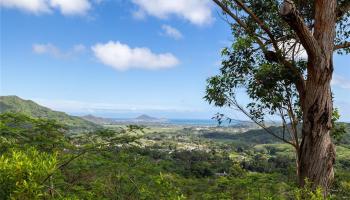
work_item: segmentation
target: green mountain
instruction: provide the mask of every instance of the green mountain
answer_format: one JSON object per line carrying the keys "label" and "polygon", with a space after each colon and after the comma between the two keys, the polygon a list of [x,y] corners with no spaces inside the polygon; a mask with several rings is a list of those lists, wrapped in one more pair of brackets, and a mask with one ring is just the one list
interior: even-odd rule
{"label": "green mountain", "polygon": [[153,117],[143,114],[144,115],[141,115],[135,118],[135,120],[150,121],[159,120],[157,118]]}
{"label": "green mountain", "polygon": [[54,111],[48,108],[42,106],[30,100],[25,100],[20,98],[16,96],[0,96],[0,113],[9,112],[16,113],[20,113],[36,118],[43,118],[57,120],[57,121],[66,125],[70,128],[72,132],[94,130],[100,127],[96,124],[76,116],[71,116],[63,112]]}
{"label": "green mountain", "polygon": [[[268,144],[280,143],[281,141],[273,136],[269,134],[263,129],[258,128],[239,133],[233,133],[229,131],[217,131],[215,130],[203,131],[200,136],[209,139],[213,139],[237,143],[249,145]],[[343,135],[341,140],[336,144],[345,146],[350,147],[350,123],[340,122],[336,122],[339,124],[343,124],[346,129],[346,133]],[[270,126],[268,129],[274,133],[282,137],[283,133],[281,127],[275,126]],[[288,141],[291,137],[286,132],[285,137]]]}

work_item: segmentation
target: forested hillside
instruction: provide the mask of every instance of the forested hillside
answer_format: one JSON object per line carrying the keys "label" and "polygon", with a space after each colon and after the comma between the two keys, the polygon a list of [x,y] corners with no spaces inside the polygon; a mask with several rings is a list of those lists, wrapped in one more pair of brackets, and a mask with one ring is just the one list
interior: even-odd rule
{"label": "forested hillside", "polygon": [[[224,128],[172,127],[148,127],[133,125],[111,126],[101,129],[74,135],[68,134],[65,125],[53,120],[45,118],[37,118],[19,113],[8,113],[0,114],[0,196],[4,199],[152,199],[174,200],[185,199],[317,199],[323,199],[321,189],[314,192],[308,187],[301,189],[297,187],[295,172],[295,158],[293,148],[286,144],[282,144],[270,139],[268,135],[261,130],[254,130],[246,132],[237,132],[231,127]],[[350,150],[348,145],[337,145],[336,178],[329,198],[334,199],[347,199],[350,195]],[[255,137],[265,142],[259,145]]]}
{"label": "forested hillside", "polygon": [[32,117],[50,119],[58,121],[63,124],[67,125],[70,128],[71,132],[86,131],[98,128],[99,126],[82,118],[68,115],[64,112],[54,111],[48,108],[42,106],[30,100],[25,100],[20,98],[16,96],[0,96],[0,113],[6,113],[4,112],[15,113],[21,113]]}

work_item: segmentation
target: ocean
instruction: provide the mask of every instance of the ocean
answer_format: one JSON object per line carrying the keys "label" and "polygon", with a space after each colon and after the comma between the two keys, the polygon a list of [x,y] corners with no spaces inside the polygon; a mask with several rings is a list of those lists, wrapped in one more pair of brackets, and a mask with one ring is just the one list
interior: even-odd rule
{"label": "ocean", "polygon": [[[117,118],[119,119],[114,118],[115,122],[119,122],[125,124],[137,124],[156,125],[169,125],[188,126],[208,126],[212,127],[219,126],[219,124],[217,120],[211,119],[169,119],[149,121],[150,120],[143,120],[127,119],[123,119]],[[229,123],[230,122],[226,120],[221,123],[220,126],[231,126],[236,125],[240,123],[240,121],[233,120]]]}
{"label": "ocean", "polygon": [[[164,124],[179,125],[183,125],[200,126],[218,126],[219,124],[217,120],[209,119],[170,119],[163,123],[166,123]],[[231,121],[231,123],[228,122],[228,121],[224,121],[219,125],[222,126],[230,126],[235,125],[239,123],[238,121]]]}

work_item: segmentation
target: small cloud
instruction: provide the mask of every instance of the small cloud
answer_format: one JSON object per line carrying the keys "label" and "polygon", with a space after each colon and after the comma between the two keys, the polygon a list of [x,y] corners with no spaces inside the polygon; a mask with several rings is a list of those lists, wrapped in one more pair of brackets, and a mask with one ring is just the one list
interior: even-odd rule
{"label": "small cloud", "polygon": [[63,15],[85,15],[87,12],[91,7],[91,5],[89,1],[87,0],[51,0],[50,2],[50,6],[53,8],[58,8]]}
{"label": "small cloud", "polygon": [[332,86],[336,86],[344,89],[350,89],[350,80],[346,78],[336,74],[334,74],[332,79],[331,84]]}
{"label": "small cloud", "polygon": [[183,38],[183,36],[181,32],[175,28],[169,25],[162,25],[162,30],[163,30],[165,35],[167,36],[175,39],[178,40]]}
{"label": "small cloud", "polygon": [[149,49],[144,47],[140,47],[130,48],[127,44],[123,44],[118,41],[116,42],[110,41],[104,44],[99,43],[95,45],[91,48],[94,53],[96,58],[101,62],[106,65],[110,66],[118,70],[127,70],[132,68],[149,69],[162,69],[169,68],[173,67],[179,63],[178,59],[174,55],[170,53],[155,54]]}
{"label": "small cloud", "polygon": [[33,47],[33,52],[37,54],[49,54],[55,57],[60,57],[62,53],[61,53],[59,49],[53,45],[48,43],[49,44],[34,44]]}
{"label": "small cloud", "polygon": [[85,51],[86,49],[86,47],[84,45],[80,44],[76,45],[74,45],[73,48],[73,52],[76,53],[80,53]]}
{"label": "small cloud", "polygon": [[140,20],[141,20],[145,19],[146,15],[146,13],[142,10],[138,10],[133,12],[132,13],[133,18]]}
{"label": "small cloud", "polygon": [[34,44],[32,47],[33,52],[37,54],[47,54],[56,58],[70,58],[77,54],[79,54],[85,51],[86,49],[87,48],[83,45],[82,44],[74,45],[71,50],[69,50],[66,52],[61,51],[59,48],[49,43],[45,44]]}
{"label": "small cloud", "polygon": [[[37,14],[50,13],[54,10],[57,9],[64,15],[85,15],[91,8],[91,4],[89,0],[0,0],[0,6],[3,7],[13,9],[18,9],[23,11],[32,13]],[[98,0],[95,0],[96,5],[97,4]]]}
{"label": "small cloud", "polygon": [[[138,10],[132,15],[137,16],[143,16],[146,14],[159,18],[163,19],[167,18],[172,15],[180,17],[196,25],[203,25],[211,23],[213,20],[210,1],[208,0],[175,0],[177,1],[171,0],[132,0],[133,3],[138,6]],[[142,15],[139,14],[142,13]]]}

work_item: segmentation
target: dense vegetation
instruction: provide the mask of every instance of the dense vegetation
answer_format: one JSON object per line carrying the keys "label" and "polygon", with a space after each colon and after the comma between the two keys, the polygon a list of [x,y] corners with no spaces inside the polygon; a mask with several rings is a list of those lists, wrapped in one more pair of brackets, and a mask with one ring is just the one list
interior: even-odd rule
{"label": "dense vegetation", "polygon": [[[108,129],[101,129],[81,134],[70,134],[68,126],[49,119],[30,117],[22,114],[5,113],[0,115],[0,196],[4,199],[319,199],[323,197],[321,191],[311,192],[308,188],[298,189],[296,184],[293,149],[281,143],[261,144],[249,143],[250,139],[246,139],[243,143],[232,138],[207,139],[208,129],[201,130],[188,128],[149,128],[132,125],[128,126],[115,126]],[[338,157],[336,168],[336,180],[331,194],[333,199],[342,199],[350,197],[350,153],[349,144],[342,144],[337,147]],[[213,128],[210,133],[215,134]],[[235,133],[241,137],[241,133]]]}

